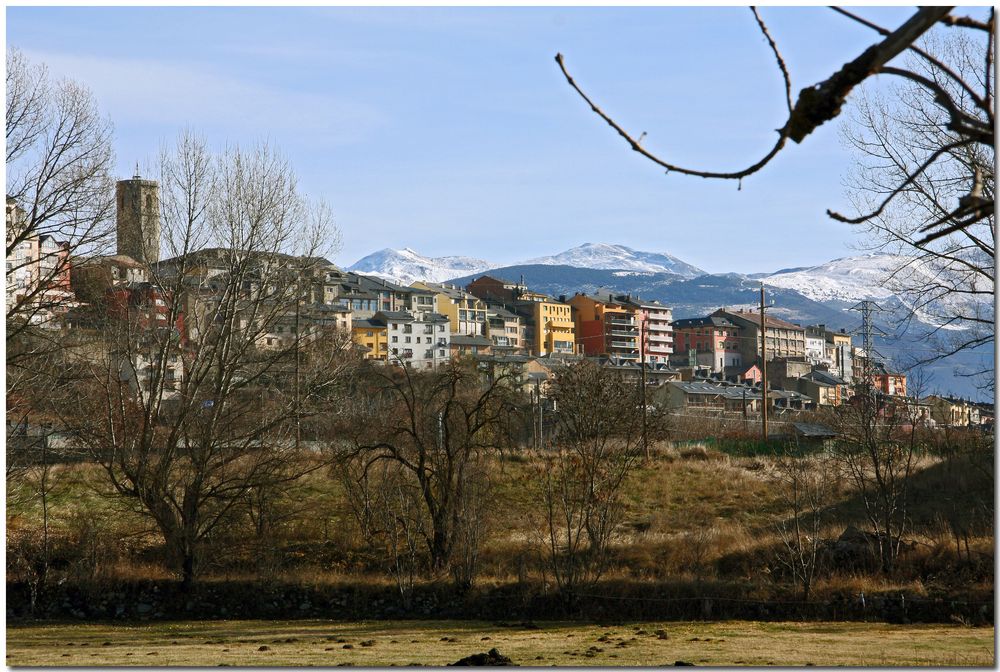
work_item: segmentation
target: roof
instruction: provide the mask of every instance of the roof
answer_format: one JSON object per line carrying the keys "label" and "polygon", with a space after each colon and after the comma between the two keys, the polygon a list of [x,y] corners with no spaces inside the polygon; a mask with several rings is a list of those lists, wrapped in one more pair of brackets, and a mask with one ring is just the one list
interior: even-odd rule
{"label": "roof", "polygon": [[[761,321],[760,312],[748,312],[733,311],[722,308],[714,312],[713,315],[725,317],[734,321],[745,321],[754,324],[759,328]],[[796,324],[772,317],[765,314],[765,326],[771,328],[786,329],[805,332],[804,328]]]}
{"label": "roof", "polygon": [[374,315],[372,319],[377,320],[400,321],[413,321],[416,319],[414,315],[406,311],[379,311]]}
{"label": "roof", "polygon": [[807,379],[808,379],[820,384],[841,386],[848,384],[843,379],[828,372],[820,369],[814,369],[809,373],[801,377]]}
{"label": "roof", "polygon": [[641,299],[638,295],[633,296],[629,293],[623,294],[616,294],[609,290],[602,291],[598,290],[595,295],[599,297],[605,295],[615,304],[626,306],[644,308],[654,308],[658,309],[669,310],[669,308],[655,299],[645,300]]}
{"label": "roof", "polygon": [[374,322],[370,319],[355,319],[351,321],[354,329],[384,329],[385,325]]}
{"label": "roof", "polygon": [[500,363],[521,364],[525,364],[536,359],[533,356],[521,354],[497,354],[496,350],[501,349],[494,346],[494,352],[491,354],[481,354],[477,357],[480,361]]}
{"label": "roof", "polygon": [[487,317],[488,317],[492,314],[506,319],[520,319],[519,316],[503,307],[498,305],[488,303]]}
{"label": "roof", "polygon": [[711,326],[720,327],[735,327],[736,325],[731,321],[723,317],[711,315],[703,317],[681,319],[670,322],[674,329],[680,329]]}
{"label": "roof", "polygon": [[474,295],[459,287],[451,285],[426,282],[421,283],[432,291],[436,293],[444,294],[450,298],[455,299],[473,299],[480,302],[480,299]]}
{"label": "roof", "polygon": [[743,385],[727,384],[720,382],[694,381],[671,381],[667,383],[674,386],[688,394],[721,396],[730,399],[761,399],[760,389]]}
{"label": "roof", "polygon": [[457,334],[453,334],[451,338],[451,345],[458,345],[487,347],[492,346],[492,340],[484,336]]}
{"label": "roof", "polygon": [[807,395],[791,390],[783,390],[769,389],[768,394],[769,398],[776,399],[782,399],[797,400],[805,402],[813,402],[812,398]]}
{"label": "roof", "polygon": [[808,438],[833,438],[839,436],[837,432],[825,426],[817,424],[797,422],[793,422],[792,425],[796,433]]}
{"label": "roof", "polygon": [[602,297],[600,295],[577,292],[570,300],[581,297],[600,304],[617,307],[626,307],[625,303],[609,294]]}
{"label": "roof", "polygon": [[472,282],[474,282],[485,279],[494,281],[500,283],[504,285],[509,285],[517,287],[521,287],[524,286],[519,283],[505,279],[495,275],[488,274],[484,274],[475,278]]}
{"label": "roof", "polygon": [[317,312],[340,313],[347,313],[351,312],[351,309],[341,304],[329,304],[318,302],[310,304],[302,305],[302,312]]}

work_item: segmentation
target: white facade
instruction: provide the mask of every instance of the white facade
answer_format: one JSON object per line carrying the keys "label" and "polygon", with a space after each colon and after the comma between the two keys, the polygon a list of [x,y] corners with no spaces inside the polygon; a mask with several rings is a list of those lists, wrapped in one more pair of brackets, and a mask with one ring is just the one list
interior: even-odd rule
{"label": "white facade", "polygon": [[673,329],[671,323],[673,319],[671,308],[660,305],[641,304],[641,310],[644,315],[643,329],[644,333],[644,358],[647,363],[667,363],[674,350]]}
{"label": "white facade", "polygon": [[401,312],[378,312],[371,320],[385,325],[389,361],[411,366],[416,369],[433,369],[450,361],[450,346],[451,334],[447,317],[436,313],[413,313]]}

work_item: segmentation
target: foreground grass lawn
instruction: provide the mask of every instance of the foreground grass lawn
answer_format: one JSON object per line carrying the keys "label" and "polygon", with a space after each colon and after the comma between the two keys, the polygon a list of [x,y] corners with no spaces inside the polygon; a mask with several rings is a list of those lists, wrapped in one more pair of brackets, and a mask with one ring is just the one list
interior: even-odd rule
{"label": "foreground grass lawn", "polygon": [[664,666],[681,660],[700,665],[994,666],[994,629],[943,625],[899,625],[860,623],[670,622],[602,626],[543,622],[533,626],[454,621],[387,621],[350,623],[330,621],[210,621],[128,625],[106,624],[58,624],[7,626],[7,666],[170,666],[230,665],[234,666],[445,665],[471,654],[495,648],[519,665],[625,665]]}

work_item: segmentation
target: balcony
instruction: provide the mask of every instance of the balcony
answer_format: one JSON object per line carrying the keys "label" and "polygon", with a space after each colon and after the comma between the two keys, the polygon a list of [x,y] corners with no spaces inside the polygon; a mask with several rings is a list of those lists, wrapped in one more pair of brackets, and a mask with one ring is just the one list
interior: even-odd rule
{"label": "balcony", "polygon": [[631,350],[637,350],[637,345],[635,341],[613,341],[609,344],[611,348],[617,348]]}
{"label": "balcony", "polygon": [[636,322],[634,318],[624,317],[606,317],[606,322],[613,325],[626,325],[635,326]]}

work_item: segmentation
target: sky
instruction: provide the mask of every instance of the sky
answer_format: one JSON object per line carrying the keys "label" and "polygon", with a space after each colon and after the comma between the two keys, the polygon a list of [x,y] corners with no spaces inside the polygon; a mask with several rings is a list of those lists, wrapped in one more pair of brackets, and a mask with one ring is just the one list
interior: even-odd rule
{"label": "sky", "polygon": [[[201,133],[216,147],[265,141],[281,149],[297,171],[302,192],[330,203],[343,241],[333,260],[344,267],[378,249],[409,247],[427,256],[464,255],[504,265],[556,253],[586,242],[620,243],[640,250],[669,253],[710,272],[760,272],[811,265],[858,253],[861,232],[826,217],[826,208],[849,210],[842,181],[853,159],[840,138],[840,122],[827,124],[741,184],[669,174],[635,153],[567,86],[553,57],[561,51],[574,78],[600,106],[634,134],[645,132],[644,146],[676,164],[726,171],[752,164],[771,147],[786,116],[782,82],[769,49],[747,8],[540,8],[119,7],[81,8],[7,7],[6,41],[56,73],[88,85],[114,124],[118,171],[126,179],[187,127]],[[821,81],[877,40],[875,33],[824,8],[764,7],[760,11],[789,66],[794,91]],[[891,27],[902,23],[914,10],[899,8],[860,8],[861,15]]]}

